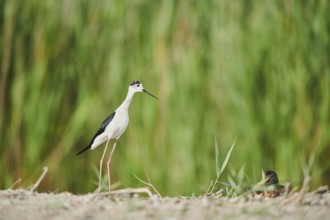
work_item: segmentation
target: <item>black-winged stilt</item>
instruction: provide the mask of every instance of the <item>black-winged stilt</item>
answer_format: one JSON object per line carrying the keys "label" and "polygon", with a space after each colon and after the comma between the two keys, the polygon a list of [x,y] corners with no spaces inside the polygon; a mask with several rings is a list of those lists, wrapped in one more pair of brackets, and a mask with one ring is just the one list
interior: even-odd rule
{"label": "black-winged stilt", "polygon": [[128,92],[127,96],[122,104],[111,114],[105,119],[88,145],[83,149],[76,154],[76,156],[80,154],[89,149],[93,150],[94,149],[106,141],[106,145],[100,161],[99,183],[98,190],[99,192],[101,189],[101,185],[102,167],[103,161],[110,139],[115,139],[115,142],[111,151],[107,164],[108,178],[109,190],[110,192],[110,164],[112,156],[116,146],[117,142],[127,127],[129,122],[129,117],[128,110],[132,99],[135,93],[140,92],[144,92],[157,99],[157,97],[146,91],[143,87],[142,83],[138,81],[133,81],[129,86]]}

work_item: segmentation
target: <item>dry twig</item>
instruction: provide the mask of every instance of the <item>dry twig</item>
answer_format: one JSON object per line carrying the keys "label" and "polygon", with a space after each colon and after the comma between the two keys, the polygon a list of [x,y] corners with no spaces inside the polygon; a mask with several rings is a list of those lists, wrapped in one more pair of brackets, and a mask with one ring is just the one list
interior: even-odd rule
{"label": "dry twig", "polygon": [[100,193],[100,195],[108,196],[111,195],[128,194],[141,193],[145,193],[151,198],[153,198],[153,195],[149,189],[150,188],[144,187],[142,188],[130,188],[124,189],[113,191]]}
{"label": "dry twig", "polygon": [[145,169],[145,173],[147,177],[148,181],[149,182],[144,181],[136,176],[137,175],[133,174],[136,179],[137,179],[144,184],[150,187],[155,191],[159,198],[160,198],[162,197],[160,193],[158,191],[153,185],[151,182],[149,177]]}
{"label": "dry twig", "polygon": [[16,185],[20,183],[22,180],[22,178],[19,178],[16,182],[11,185],[10,188],[11,189]]}
{"label": "dry twig", "polygon": [[48,167],[44,166],[46,167],[43,167],[43,172],[35,184],[34,183],[30,190],[31,192],[35,191],[37,187],[38,187],[40,183],[43,179],[47,173],[48,171]]}
{"label": "dry twig", "polygon": [[283,205],[287,204],[291,202],[293,202],[298,205],[299,203],[300,205],[303,201],[304,196],[305,194],[308,190],[308,188],[310,180],[310,176],[305,176],[302,187],[301,188],[299,192],[290,196],[284,200],[281,204]]}

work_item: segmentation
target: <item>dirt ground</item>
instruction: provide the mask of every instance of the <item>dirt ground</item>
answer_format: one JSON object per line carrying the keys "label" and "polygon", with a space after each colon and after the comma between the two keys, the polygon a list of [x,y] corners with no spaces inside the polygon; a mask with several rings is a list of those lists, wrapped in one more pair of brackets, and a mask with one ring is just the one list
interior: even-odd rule
{"label": "dirt ground", "polygon": [[330,194],[328,190],[324,189],[302,194],[296,193],[275,198],[264,198],[256,196],[247,195],[233,198],[227,198],[220,196],[210,195],[212,196],[167,198],[146,197],[142,194],[136,195],[125,193],[118,195],[110,195],[106,193],[94,193],[82,195],[74,195],[68,192],[60,193],[42,193],[32,192],[21,189],[0,191],[0,220],[34,220],[57,219],[61,220],[66,219],[84,220],[93,219],[160,219],[278,219],[300,219],[329,219],[330,213]]}

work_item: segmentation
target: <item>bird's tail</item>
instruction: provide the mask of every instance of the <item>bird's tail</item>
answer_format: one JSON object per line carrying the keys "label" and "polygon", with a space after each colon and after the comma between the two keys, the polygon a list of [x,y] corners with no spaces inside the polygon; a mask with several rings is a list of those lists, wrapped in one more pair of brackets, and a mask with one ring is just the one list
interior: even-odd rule
{"label": "bird's tail", "polygon": [[76,156],[80,155],[82,153],[91,148],[91,145],[89,145],[87,146],[77,153]]}

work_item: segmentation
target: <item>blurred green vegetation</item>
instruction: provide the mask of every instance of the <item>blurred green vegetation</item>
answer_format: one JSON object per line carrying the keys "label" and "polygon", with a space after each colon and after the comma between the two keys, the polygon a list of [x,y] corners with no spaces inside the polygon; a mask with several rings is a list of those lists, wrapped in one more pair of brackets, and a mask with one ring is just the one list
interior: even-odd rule
{"label": "blurred green vegetation", "polygon": [[205,193],[210,182],[216,178],[214,143],[214,132],[218,139],[221,159],[225,156],[234,140],[238,137],[222,181],[231,169],[238,170],[245,166],[245,175],[253,178],[263,170],[271,169],[277,172],[281,181],[288,181],[298,185],[303,179],[302,168],[311,155],[315,156],[312,171],[312,187],[330,183],[330,21],[329,16],[330,2],[326,0],[286,1],[263,0],[247,1],[176,1],[172,0],[154,1],[141,0],[105,1],[73,0],[42,1],[36,0],[1,0],[0,5],[0,156],[1,188],[9,188],[17,179],[22,178],[21,187],[26,187],[35,182],[44,165],[50,168],[48,176],[42,183],[40,190],[53,191],[57,190],[81,193],[93,191],[97,186],[97,170],[102,151],[101,147],[75,158],[75,153],[87,144],[104,118],[115,110],[125,97],[129,83],[134,80],[142,81],[146,89],[159,97],[158,102],[144,94],[136,94],[130,108],[130,124],[118,143],[112,163],[112,181],[121,183],[120,187],[137,187],[142,185],[132,174],[144,179],[146,170],[154,186],[165,195]]}

